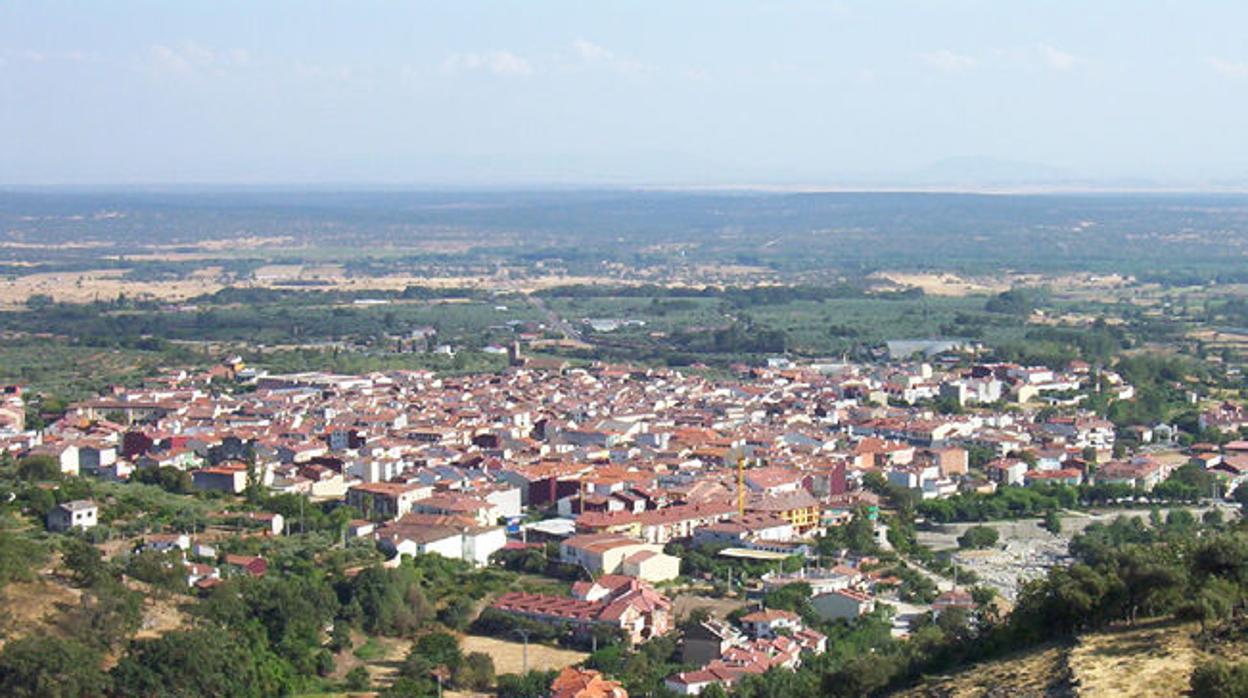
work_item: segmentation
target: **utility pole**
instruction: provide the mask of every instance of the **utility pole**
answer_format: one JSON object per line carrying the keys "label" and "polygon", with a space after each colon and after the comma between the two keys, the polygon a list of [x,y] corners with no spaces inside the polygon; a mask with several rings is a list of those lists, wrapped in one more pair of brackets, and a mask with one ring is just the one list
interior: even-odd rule
{"label": "utility pole", "polygon": [[522,673],[526,675],[528,674],[528,647],[530,631],[526,629],[517,629],[512,632],[520,634],[523,639],[522,668]]}
{"label": "utility pole", "polygon": [[439,665],[430,672],[436,679],[438,688],[437,693],[438,698],[442,698],[443,683],[449,676],[449,669],[444,665]]}

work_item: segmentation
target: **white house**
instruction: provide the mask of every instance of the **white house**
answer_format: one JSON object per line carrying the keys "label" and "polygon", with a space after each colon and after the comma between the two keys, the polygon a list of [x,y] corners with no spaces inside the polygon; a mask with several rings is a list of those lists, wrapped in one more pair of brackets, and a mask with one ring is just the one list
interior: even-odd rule
{"label": "white house", "polygon": [[51,509],[47,515],[47,526],[49,530],[56,532],[68,531],[73,528],[86,529],[96,526],[98,522],[98,506],[90,500],[75,500],[59,504]]}

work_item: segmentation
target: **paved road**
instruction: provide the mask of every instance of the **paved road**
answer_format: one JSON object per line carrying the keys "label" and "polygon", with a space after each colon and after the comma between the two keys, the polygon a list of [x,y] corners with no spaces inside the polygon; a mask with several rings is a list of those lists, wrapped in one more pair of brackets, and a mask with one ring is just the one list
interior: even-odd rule
{"label": "paved road", "polygon": [[581,332],[548,307],[543,298],[532,293],[528,297],[529,301],[541,312],[545,314],[547,318],[547,325],[553,330],[561,333],[565,339],[581,340]]}

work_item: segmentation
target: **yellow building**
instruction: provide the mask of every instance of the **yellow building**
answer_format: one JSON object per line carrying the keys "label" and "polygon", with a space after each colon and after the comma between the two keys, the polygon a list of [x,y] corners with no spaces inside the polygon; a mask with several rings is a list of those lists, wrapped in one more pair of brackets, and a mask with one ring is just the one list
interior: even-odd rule
{"label": "yellow building", "polygon": [[679,575],[680,559],[664,553],[661,545],[647,543],[633,538],[611,533],[572,536],[562,542],[560,550],[561,562],[583,566],[594,577],[605,574],[620,574],[634,577],[650,582],[659,582],[673,579]]}

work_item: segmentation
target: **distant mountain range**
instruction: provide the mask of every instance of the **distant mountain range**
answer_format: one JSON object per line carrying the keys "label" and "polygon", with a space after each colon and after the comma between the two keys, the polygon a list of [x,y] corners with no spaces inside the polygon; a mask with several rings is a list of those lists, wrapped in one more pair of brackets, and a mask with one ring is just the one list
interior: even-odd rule
{"label": "distant mountain range", "polygon": [[967,185],[992,186],[1030,184],[1048,184],[1067,183],[1079,179],[1071,170],[1046,164],[970,156],[943,158],[916,171],[907,178],[917,184],[928,185]]}

